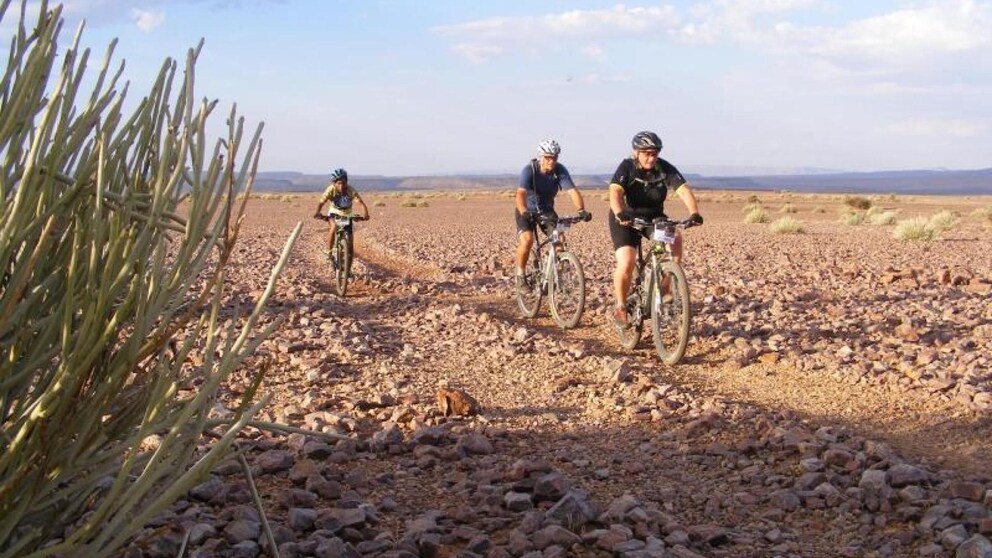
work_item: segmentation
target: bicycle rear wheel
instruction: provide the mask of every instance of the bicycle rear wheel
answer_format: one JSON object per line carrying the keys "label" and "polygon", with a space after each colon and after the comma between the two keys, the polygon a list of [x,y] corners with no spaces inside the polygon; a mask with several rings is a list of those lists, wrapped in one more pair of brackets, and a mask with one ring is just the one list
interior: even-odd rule
{"label": "bicycle rear wheel", "polygon": [[565,329],[575,327],[579,321],[584,309],[585,297],[584,274],[578,258],[572,253],[563,251],[556,254],[556,272],[554,280],[550,282],[549,295],[550,310],[553,318],[560,327]]}
{"label": "bicycle rear wheel", "polygon": [[535,245],[532,249],[531,254],[524,272],[524,280],[522,285],[515,286],[517,303],[520,310],[524,317],[531,318],[537,315],[542,298],[541,279],[541,274],[540,267],[541,263],[540,254]]}
{"label": "bicycle rear wheel", "polygon": [[684,272],[678,263],[672,262],[663,262],[657,268],[657,273],[651,298],[651,323],[655,348],[661,360],[666,364],[672,365],[680,362],[684,355],[688,343],[691,314],[688,286]]}
{"label": "bicycle rear wheel", "polygon": [[339,231],[335,246],[336,259],[335,284],[337,295],[344,297],[346,294],[350,275],[350,271],[352,256],[351,243],[349,238],[350,234],[348,231]]}
{"label": "bicycle rear wheel", "polygon": [[630,291],[627,296],[625,303],[628,319],[628,326],[623,326],[614,322],[614,329],[622,347],[629,350],[635,348],[640,340],[643,328],[643,318],[641,308],[641,299],[640,295],[642,287],[641,274],[640,266],[635,266],[632,279]]}

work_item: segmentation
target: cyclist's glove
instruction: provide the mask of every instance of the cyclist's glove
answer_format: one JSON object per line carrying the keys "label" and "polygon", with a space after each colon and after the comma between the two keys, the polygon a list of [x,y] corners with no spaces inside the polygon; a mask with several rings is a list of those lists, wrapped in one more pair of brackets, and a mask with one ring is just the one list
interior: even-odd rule
{"label": "cyclist's glove", "polygon": [[628,208],[623,208],[617,215],[617,219],[622,222],[626,222],[631,221],[635,218],[635,214],[632,210]]}
{"label": "cyclist's glove", "polygon": [[698,213],[693,213],[688,218],[689,222],[695,225],[702,225],[704,221],[702,216]]}
{"label": "cyclist's glove", "polygon": [[524,211],[521,215],[524,220],[528,223],[533,224],[535,223],[537,218],[537,214],[533,212],[529,211]]}
{"label": "cyclist's glove", "polygon": [[583,209],[578,212],[578,216],[583,220],[581,221],[589,222],[592,218],[592,214],[589,212]]}
{"label": "cyclist's glove", "polygon": [[553,211],[549,212],[540,214],[538,218],[538,222],[543,226],[554,225],[558,220],[558,215]]}

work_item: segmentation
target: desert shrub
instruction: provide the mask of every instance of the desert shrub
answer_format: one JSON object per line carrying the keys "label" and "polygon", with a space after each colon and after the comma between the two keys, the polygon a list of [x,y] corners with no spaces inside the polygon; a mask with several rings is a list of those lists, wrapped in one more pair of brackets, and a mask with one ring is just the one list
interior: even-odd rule
{"label": "desert shrub", "polygon": [[748,196],[746,201],[750,204],[756,204],[760,203],[760,200],[758,196],[754,194]]}
{"label": "desert shrub", "polygon": [[937,231],[929,226],[929,218],[921,216],[900,221],[897,222],[893,230],[893,238],[900,240],[934,240],[937,236]]}
{"label": "desert shrub", "polygon": [[457,201],[465,201],[466,199],[466,195],[464,194],[457,194],[454,199]]}
{"label": "desert shrub", "polygon": [[416,207],[422,208],[430,206],[429,205],[429,204],[426,200],[422,200],[416,203]]}
{"label": "desert shrub", "polygon": [[763,205],[758,202],[754,202],[746,204],[742,208],[742,213],[746,214],[750,213],[755,210],[759,209],[763,209]]}
{"label": "desert shrub", "polygon": [[957,214],[948,210],[943,210],[931,216],[928,221],[928,227],[932,229],[938,234],[945,231],[949,230],[955,226],[959,219]]}
{"label": "desert shrub", "polygon": [[371,204],[375,207],[385,207],[386,205],[385,201],[379,199],[375,201]]}
{"label": "desert shrub", "polygon": [[827,213],[827,209],[821,206],[818,206],[813,209],[813,212],[819,214],[823,214]]}
{"label": "desert shrub", "polygon": [[417,207],[417,202],[413,200],[405,200],[401,202],[400,206],[403,207],[408,208],[413,207]]}
{"label": "desert shrub", "polygon": [[970,215],[985,221],[990,224],[992,224],[992,206],[987,206],[987,207],[975,209]]}
{"label": "desert shrub", "polygon": [[787,214],[795,213],[798,211],[792,203],[786,203],[778,210],[782,213],[789,213]]}
{"label": "desert shrub", "polygon": [[744,219],[745,223],[767,223],[770,219],[766,210],[762,206],[757,206],[745,215]]}
{"label": "desert shrub", "polygon": [[848,211],[841,212],[840,217],[840,222],[846,225],[851,226],[855,226],[859,225],[863,222],[865,217],[865,213],[860,212],[856,211]]}
{"label": "desert shrub", "polygon": [[[36,2],[20,14],[19,25],[7,25],[7,2],[0,2],[0,22],[13,36],[0,83],[2,108],[0,175],[0,262],[4,262],[0,303],[0,336],[4,348],[0,369],[0,556],[109,556],[151,519],[205,478],[213,466],[228,453],[236,435],[267,401],[251,404],[266,367],[246,372],[251,385],[231,419],[207,420],[221,384],[283,320],[277,319],[261,333],[255,327],[300,227],[293,234],[267,288],[248,317],[222,306],[229,291],[224,275],[243,216],[247,194],[237,203],[233,196],[249,193],[259,153],[260,127],[252,134],[233,110],[228,113],[227,138],[207,145],[207,122],[216,103],[196,103],[194,66],[200,48],[189,51],[183,74],[172,60],[163,65],[154,85],[131,115],[123,113],[122,65],[114,72],[109,51],[95,76],[85,76],[87,52],[80,51],[78,34],[67,50],[60,49],[61,7]],[[153,452],[142,443],[156,434]],[[77,98],[82,83],[94,90]],[[37,9],[37,23],[23,21]],[[189,358],[195,352],[204,356],[198,363]],[[206,429],[219,439],[204,438]]]}
{"label": "desert shrub", "polygon": [[800,221],[792,217],[786,216],[772,222],[769,226],[769,230],[776,234],[796,234],[803,233],[805,230],[804,224]]}
{"label": "desert shrub", "polygon": [[866,197],[860,196],[847,195],[843,197],[843,202],[848,206],[854,209],[863,211],[869,209],[872,205],[872,201]]}
{"label": "desert shrub", "polygon": [[894,224],[896,221],[896,211],[883,211],[873,212],[869,211],[866,215],[868,223],[875,226],[885,226]]}

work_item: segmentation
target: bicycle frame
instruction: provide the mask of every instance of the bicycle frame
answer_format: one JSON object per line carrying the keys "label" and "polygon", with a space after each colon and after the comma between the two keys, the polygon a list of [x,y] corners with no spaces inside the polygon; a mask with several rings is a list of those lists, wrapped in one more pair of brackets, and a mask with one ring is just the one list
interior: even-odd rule
{"label": "bicycle frame", "polygon": [[543,254],[544,263],[541,267],[541,283],[542,289],[547,289],[548,284],[552,279],[557,280],[557,267],[555,264],[555,254],[560,250],[565,248],[565,243],[564,232],[570,228],[571,223],[563,222],[558,222],[550,229],[550,233],[542,228],[542,232],[545,234],[544,239],[535,239],[537,253],[541,255],[543,250],[547,247],[546,253]]}

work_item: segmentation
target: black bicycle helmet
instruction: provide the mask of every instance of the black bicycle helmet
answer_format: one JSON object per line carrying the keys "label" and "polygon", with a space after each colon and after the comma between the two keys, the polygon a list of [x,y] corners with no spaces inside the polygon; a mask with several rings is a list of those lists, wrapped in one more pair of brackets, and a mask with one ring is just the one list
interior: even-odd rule
{"label": "black bicycle helmet", "polygon": [[347,172],[342,168],[336,168],[331,174],[331,182],[335,181],[340,180],[347,182],[348,178]]}
{"label": "black bicycle helmet", "polygon": [[642,131],[635,135],[632,140],[632,148],[635,150],[661,150],[662,146],[662,141],[658,135],[653,132],[647,131]]}

